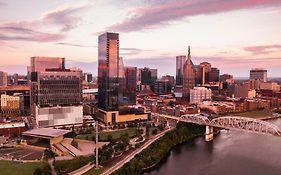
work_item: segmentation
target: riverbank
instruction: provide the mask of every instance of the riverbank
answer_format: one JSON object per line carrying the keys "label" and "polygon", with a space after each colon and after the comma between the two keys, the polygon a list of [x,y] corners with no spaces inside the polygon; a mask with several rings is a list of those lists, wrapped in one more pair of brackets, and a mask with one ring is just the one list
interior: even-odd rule
{"label": "riverbank", "polygon": [[178,123],[176,128],[171,131],[167,132],[164,136],[160,138],[156,141],[150,145],[150,146],[134,157],[131,161],[127,163],[122,167],[113,173],[113,175],[128,175],[132,174],[139,175],[144,173],[144,171],[157,165],[163,159],[168,155],[171,149],[178,145],[186,142],[190,140],[199,135],[203,135],[205,131],[205,127],[199,126],[194,124],[186,123]]}
{"label": "riverbank", "polygon": [[[280,159],[281,155],[280,148],[281,141],[279,137],[262,134],[258,134],[247,132],[231,130],[222,130],[216,137],[213,142],[205,142],[203,137],[198,137],[178,146],[174,147],[167,157],[161,161],[158,165],[143,174],[146,175],[169,175],[173,174],[204,175],[236,175],[261,174],[280,175],[281,169],[281,163]],[[270,120],[269,122],[281,128],[281,119]]]}

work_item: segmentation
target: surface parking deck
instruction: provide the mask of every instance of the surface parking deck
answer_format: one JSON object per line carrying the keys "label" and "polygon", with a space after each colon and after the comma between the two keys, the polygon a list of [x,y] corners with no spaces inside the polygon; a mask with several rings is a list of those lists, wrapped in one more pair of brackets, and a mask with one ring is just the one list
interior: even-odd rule
{"label": "surface parking deck", "polygon": [[35,150],[24,148],[17,147],[19,148],[0,148],[0,157],[6,159],[26,160],[41,160],[41,159],[43,155],[43,151],[37,150]]}

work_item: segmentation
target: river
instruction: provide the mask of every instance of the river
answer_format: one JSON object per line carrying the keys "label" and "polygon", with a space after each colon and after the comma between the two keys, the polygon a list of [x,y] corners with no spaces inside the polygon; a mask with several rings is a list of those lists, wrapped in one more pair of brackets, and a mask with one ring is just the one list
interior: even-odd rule
{"label": "river", "polygon": [[[281,175],[281,137],[278,137],[269,135],[257,134],[240,131],[223,130],[216,136],[212,142],[205,142],[203,137],[194,139],[184,144],[178,146],[173,149],[165,160],[164,160],[156,167],[144,174],[147,175]],[[281,128],[281,119],[269,121],[273,123]]]}

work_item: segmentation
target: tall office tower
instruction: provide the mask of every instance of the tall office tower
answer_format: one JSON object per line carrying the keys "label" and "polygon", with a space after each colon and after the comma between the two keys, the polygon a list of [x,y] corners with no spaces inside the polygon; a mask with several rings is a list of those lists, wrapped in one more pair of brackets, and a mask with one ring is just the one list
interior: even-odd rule
{"label": "tall office tower", "polygon": [[150,68],[151,75],[152,83],[154,83],[158,78],[158,70],[156,69],[152,69]]}
{"label": "tall office tower", "polygon": [[199,65],[194,65],[195,75],[195,85],[201,85],[202,83],[202,67]]}
{"label": "tall office tower", "polygon": [[119,57],[118,62],[118,86],[119,84],[118,89],[118,105],[121,106],[127,105],[127,99],[124,92],[125,92],[126,88],[126,83],[125,70],[124,66],[123,59],[122,57]]}
{"label": "tall office tower", "polygon": [[13,76],[13,83],[14,85],[18,85],[18,82],[19,76],[16,72]]}
{"label": "tall office tower", "polygon": [[167,79],[158,79],[160,80],[156,80],[156,82],[154,84],[154,92],[159,95],[162,95],[171,93],[172,87],[170,81]]}
{"label": "tall office tower", "polygon": [[125,69],[126,85],[126,89],[125,91],[126,95],[125,95],[127,98],[128,104],[136,104],[136,96],[137,80],[137,67],[126,67]]}
{"label": "tall office tower", "polygon": [[165,80],[167,80],[173,89],[175,85],[175,80],[174,76],[168,75],[165,76],[161,76],[163,77],[160,79]]}
{"label": "tall office tower", "polygon": [[140,74],[141,84],[144,85],[151,85],[152,81],[152,77],[150,69],[148,67],[144,67],[146,68],[140,69]]}
{"label": "tall office tower", "polygon": [[214,68],[212,67],[210,72],[209,73],[209,82],[218,82],[220,77],[218,76],[220,76],[220,72],[218,68]]}
{"label": "tall office tower", "polygon": [[118,110],[118,95],[119,89],[118,91],[119,84],[118,79],[119,69],[118,71],[119,63],[119,35],[116,33],[108,33],[108,32],[99,36],[98,47],[98,101],[99,99],[98,106],[99,108],[106,111],[111,111]]}
{"label": "tall office tower", "polygon": [[207,62],[204,62],[200,63],[201,70],[200,74],[202,79],[201,80],[201,84],[204,85],[205,83],[209,83],[209,76],[211,69],[211,64]]}
{"label": "tall office tower", "polygon": [[267,82],[267,70],[263,68],[253,68],[255,69],[251,69],[250,72],[250,79],[255,80],[259,80],[265,82]]}
{"label": "tall office tower", "polygon": [[81,124],[83,121],[83,108],[81,104],[82,98],[82,71],[80,70],[66,69],[65,66],[64,58],[38,57],[32,57],[31,60],[31,110],[36,119],[37,128],[38,127],[59,126],[64,125],[70,125]]}
{"label": "tall office tower", "polygon": [[188,48],[188,56],[183,68],[183,97],[187,99],[189,99],[190,93],[190,89],[193,89],[195,85],[195,76],[194,65],[191,59],[190,50],[190,45]]}
{"label": "tall office tower", "polygon": [[153,69],[146,67],[142,68],[139,68],[138,75],[139,80],[141,81],[141,85],[149,86],[153,86],[154,82],[156,81],[158,76],[157,73],[157,69]]}
{"label": "tall office tower", "polygon": [[183,67],[186,60],[186,56],[182,55],[183,56],[176,56],[176,85],[182,85],[183,83]]}
{"label": "tall office tower", "polygon": [[8,74],[5,72],[0,71],[0,86],[7,86],[8,84]]}

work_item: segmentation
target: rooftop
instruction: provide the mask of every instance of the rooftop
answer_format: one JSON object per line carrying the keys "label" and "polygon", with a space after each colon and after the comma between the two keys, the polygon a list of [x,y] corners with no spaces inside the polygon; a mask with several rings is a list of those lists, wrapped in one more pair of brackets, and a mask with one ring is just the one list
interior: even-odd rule
{"label": "rooftop", "polygon": [[45,128],[36,128],[38,129],[34,129],[27,131],[23,132],[22,135],[29,136],[39,136],[52,138],[62,136],[65,134],[69,133],[71,131],[62,129]]}

